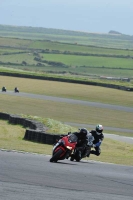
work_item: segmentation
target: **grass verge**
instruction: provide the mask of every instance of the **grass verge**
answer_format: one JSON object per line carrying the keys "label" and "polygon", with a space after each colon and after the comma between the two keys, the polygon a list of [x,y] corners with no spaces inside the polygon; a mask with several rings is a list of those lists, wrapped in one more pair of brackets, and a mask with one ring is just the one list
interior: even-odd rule
{"label": "grass verge", "polygon": [[5,94],[0,95],[1,99],[0,104],[0,108],[2,108],[2,112],[6,112],[10,114],[22,114],[35,116],[39,116],[43,118],[49,118],[63,122],[70,122],[82,124],[91,124],[95,126],[97,123],[102,124],[107,127],[113,127],[127,129],[132,129],[133,125],[132,126],[133,112],[129,112],[123,111],[113,110],[105,108],[94,107],[90,106],[86,106],[78,104],[73,104],[62,102],[58,102],[47,100],[43,100],[30,98],[15,96],[9,96]]}

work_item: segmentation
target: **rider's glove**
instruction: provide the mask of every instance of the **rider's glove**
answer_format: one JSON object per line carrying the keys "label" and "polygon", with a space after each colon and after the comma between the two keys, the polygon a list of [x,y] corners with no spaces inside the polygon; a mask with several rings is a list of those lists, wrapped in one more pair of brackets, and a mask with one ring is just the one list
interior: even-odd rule
{"label": "rider's glove", "polygon": [[99,147],[101,145],[101,141],[100,141],[94,145],[97,147]]}

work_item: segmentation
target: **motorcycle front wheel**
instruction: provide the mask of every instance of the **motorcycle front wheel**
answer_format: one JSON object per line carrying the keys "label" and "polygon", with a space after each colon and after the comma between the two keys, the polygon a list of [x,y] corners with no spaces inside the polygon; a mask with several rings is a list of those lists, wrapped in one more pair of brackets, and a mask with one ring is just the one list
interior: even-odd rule
{"label": "motorcycle front wheel", "polygon": [[55,153],[54,154],[50,160],[50,162],[57,162],[59,160],[60,156],[63,152],[63,151],[64,150],[60,149]]}

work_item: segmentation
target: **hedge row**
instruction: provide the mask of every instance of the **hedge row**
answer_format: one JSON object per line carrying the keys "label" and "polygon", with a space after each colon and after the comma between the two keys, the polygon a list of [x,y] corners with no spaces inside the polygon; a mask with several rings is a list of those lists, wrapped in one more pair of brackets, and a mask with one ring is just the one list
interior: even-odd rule
{"label": "hedge row", "polygon": [[38,79],[43,80],[55,81],[64,82],[73,83],[82,84],[89,85],[100,86],[104,87],[117,89],[122,90],[129,91],[133,91],[133,86],[132,88],[130,87],[122,86],[113,84],[103,83],[89,81],[79,80],[70,79],[68,78],[69,79],[54,77],[49,77],[41,76],[26,74],[15,73],[14,71],[14,73],[12,72],[13,73],[9,72],[11,73],[5,72],[0,72],[0,75],[5,76],[19,77],[24,78]]}
{"label": "hedge row", "polygon": [[53,144],[59,139],[61,135],[55,134],[50,134],[46,133],[46,131],[48,128],[46,127],[41,123],[34,120],[30,120],[30,119],[23,118],[17,115],[12,115],[5,113],[0,112],[0,119],[7,120],[9,121],[9,123],[16,125],[18,124],[24,126],[25,128],[29,128],[30,129],[26,129],[24,137],[25,140],[32,141],[45,144]]}

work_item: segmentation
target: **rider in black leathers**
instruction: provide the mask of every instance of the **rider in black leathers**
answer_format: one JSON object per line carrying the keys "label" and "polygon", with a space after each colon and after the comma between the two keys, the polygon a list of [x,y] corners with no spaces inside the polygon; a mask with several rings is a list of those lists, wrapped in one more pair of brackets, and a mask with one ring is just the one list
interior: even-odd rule
{"label": "rider in black leathers", "polygon": [[78,139],[77,143],[76,148],[78,148],[79,152],[79,156],[81,159],[81,156],[84,157],[86,156],[88,152],[87,153],[87,149],[86,146],[87,148],[88,139],[87,135],[89,134],[88,130],[86,128],[82,128],[77,132],[73,132],[73,134],[75,134],[78,138]]}

